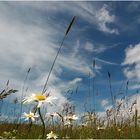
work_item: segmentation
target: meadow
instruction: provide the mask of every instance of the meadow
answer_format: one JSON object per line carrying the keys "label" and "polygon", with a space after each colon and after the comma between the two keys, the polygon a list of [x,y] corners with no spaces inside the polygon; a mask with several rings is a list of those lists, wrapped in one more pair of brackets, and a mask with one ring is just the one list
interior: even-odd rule
{"label": "meadow", "polygon": [[[124,85],[124,90],[118,91],[117,95],[113,93],[112,86],[112,80],[111,82],[112,75],[109,71],[107,74],[108,78],[108,86],[110,90],[110,97],[112,105],[112,109],[107,109],[104,117],[102,118],[98,115],[98,111],[96,111],[95,103],[96,97],[95,93],[93,93],[93,101],[89,101],[90,107],[93,109],[84,108],[85,111],[80,117],[79,114],[75,114],[76,107],[72,104],[67,103],[63,105],[63,110],[51,113],[44,111],[43,106],[45,103],[51,106],[56,105],[55,101],[55,97],[51,96],[51,93],[47,93],[46,89],[48,81],[61,49],[64,41],[68,34],[75,20],[75,15],[70,22],[63,39],[61,44],[55,57],[51,68],[41,93],[37,94],[36,93],[25,97],[23,90],[27,79],[30,72],[31,68],[28,69],[27,74],[25,78],[23,87],[21,91],[14,89],[10,88],[9,84],[9,80],[7,81],[6,86],[0,93],[0,97],[1,107],[2,110],[2,104],[7,97],[12,96],[17,94],[17,92],[21,92],[21,95],[20,99],[15,98],[13,102],[16,111],[16,105],[20,106],[18,112],[14,112],[14,119],[10,123],[7,119],[0,121],[0,138],[3,139],[63,139],[136,139],[140,138],[140,132],[139,117],[137,107],[137,99],[132,103],[128,105],[129,100],[127,98],[127,94],[129,85],[129,81],[126,81]],[[34,103],[33,105],[30,105],[31,110],[28,112],[23,112],[23,108],[25,104],[29,104]],[[93,59],[93,69],[94,69],[96,61]],[[89,91],[89,97],[92,95]],[[121,93],[121,98],[119,97]],[[26,121],[21,121],[24,119]]]}
{"label": "meadow", "polygon": [[[63,106],[63,109],[60,113],[60,111],[52,113],[47,113],[43,111],[43,105],[45,102],[51,104],[49,105],[54,105],[53,101],[56,100],[49,95],[42,94],[40,95],[32,95],[28,97],[24,98],[21,104],[16,99],[13,103],[14,105],[19,104],[21,105],[19,112],[18,110],[18,115],[14,112],[14,119],[9,122],[8,119],[10,120],[10,117],[0,122],[0,137],[3,139],[47,139],[52,138],[57,139],[55,138],[62,139],[135,139],[140,138],[140,131],[138,111],[137,112],[136,102],[132,103],[130,107],[128,107],[124,96],[123,102],[117,103],[114,99],[113,93],[111,93],[109,97],[113,97],[112,100],[113,105],[111,109],[106,111],[106,115],[102,119],[95,110],[91,112],[87,110],[80,117],[75,114],[75,110],[74,105],[67,103]],[[12,96],[12,94],[16,94],[17,90],[7,88],[2,91],[0,95],[0,99],[2,103],[8,96]],[[22,106],[27,103],[33,102],[37,103],[32,106],[32,110],[28,113],[22,113]],[[20,121],[24,119],[26,121]],[[123,107],[123,112],[121,111]],[[127,83],[126,87],[129,84]],[[93,106],[92,108],[96,109]],[[7,85],[8,88],[8,82]]]}

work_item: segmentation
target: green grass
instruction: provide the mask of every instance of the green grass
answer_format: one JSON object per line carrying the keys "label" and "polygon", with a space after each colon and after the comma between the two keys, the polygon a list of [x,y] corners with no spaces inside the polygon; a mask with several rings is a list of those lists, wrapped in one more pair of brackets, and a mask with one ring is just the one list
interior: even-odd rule
{"label": "green grass", "polygon": [[[117,131],[119,130],[115,127],[110,127],[103,130],[98,130],[93,127],[88,126],[86,127],[76,126],[73,128],[69,128],[57,126],[55,126],[53,132],[57,134],[60,139],[64,138],[77,139],[90,139],[88,138],[97,139],[136,139],[140,138],[140,128],[138,125],[136,132],[134,126],[124,125],[121,129],[121,131]],[[42,130],[42,126],[38,125],[32,125],[30,132],[29,131],[29,125],[27,124],[22,124],[17,127],[17,125],[15,124],[10,124],[6,123],[4,124],[0,124],[0,135],[5,138],[11,138],[11,135],[13,138],[22,139],[36,139],[40,138],[41,130]],[[46,126],[45,136],[52,131],[52,127],[50,126]],[[5,132],[11,132],[6,134],[8,136],[5,136]],[[14,130],[17,133],[13,133]]]}

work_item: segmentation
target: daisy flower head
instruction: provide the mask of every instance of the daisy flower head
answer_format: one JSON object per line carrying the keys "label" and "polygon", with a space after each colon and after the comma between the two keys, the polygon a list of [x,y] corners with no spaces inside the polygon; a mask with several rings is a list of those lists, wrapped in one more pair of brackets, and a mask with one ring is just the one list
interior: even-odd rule
{"label": "daisy flower head", "polygon": [[47,133],[47,139],[57,139],[58,137],[55,133],[54,134],[52,130],[48,135]]}
{"label": "daisy flower head", "polygon": [[71,121],[80,119],[75,115],[71,115],[73,116],[66,116],[65,119]]}
{"label": "daisy flower head", "polygon": [[54,97],[47,95],[48,96],[44,95],[40,95],[42,94],[37,95],[35,94],[30,95],[32,96],[26,97],[25,100],[24,98],[22,102],[25,104],[25,103],[29,103],[34,101],[38,103],[37,107],[39,108],[43,105],[42,104],[46,103],[45,102],[50,104],[53,105],[54,105],[53,101],[51,101],[58,98]]}
{"label": "daisy flower head", "polygon": [[24,120],[30,120],[35,121],[36,118],[38,118],[38,115],[35,115],[35,114],[31,112],[27,114],[27,113],[24,112],[23,114],[24,116],[22,117],[26,119]]}
{"label": "daisy flower head", "polygon": [[66,122],[65,122],[64,126],[72,126],[73,125],[72,122],[68,121]]}

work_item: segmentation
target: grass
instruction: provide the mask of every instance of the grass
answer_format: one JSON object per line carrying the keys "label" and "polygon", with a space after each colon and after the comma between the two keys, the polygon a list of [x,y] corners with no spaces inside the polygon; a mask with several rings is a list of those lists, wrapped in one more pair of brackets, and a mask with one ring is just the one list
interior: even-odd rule
{"label": "grass", "polygon": [[[79,139],[90,139],[88,138],[97,139],[135,139],[140,138],[140,127],[137,127],[137,130],[135,134],[135,128],[134,126],[130,126],[126,124],[119,130],[115,127],[110,127],[103,130],[98,130],[93,127],[87,126],[88,127],[84,127],[78,126],[71,129],[72,128],[64,128],[56,125],[53,131],[54,132],[58,135],[58,138],[63,139],[61,138]],[[40,133],[41,133],[42,126],[33,124],[29,135],[29,125],[27,124],[22,124],[18,127],[17,131],[15,128],[15,124],[10,124],[6,123],[8,124],[0,124],[0,134],[2,137],[9,138],[10,135],[5,136],[4,133],[5,132],[10,132],[14,138],[15,137],[17,139],[37,139],[41,137]],[[46,127],[45,136],[52,130],[52,129],[51,125]],[[16,130],[16,133],[13,133],[13,129],[14,131]]]}

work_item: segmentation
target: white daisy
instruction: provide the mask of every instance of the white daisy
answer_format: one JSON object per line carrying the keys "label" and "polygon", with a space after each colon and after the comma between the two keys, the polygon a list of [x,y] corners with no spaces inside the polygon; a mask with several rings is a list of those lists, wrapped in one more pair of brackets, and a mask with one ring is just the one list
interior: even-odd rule
{"label": "white daisy", "polygon": [[42,94],[39,95],[33,94],[30,96],[25,98],[25,100],[24,98],[22,102],[25,103],[29,103],[34,101],[38,102],[38,106],[36,107],[40,108],[43,103],[46,102],[52,105],[55,104],[51,101],[58,98],[56,98],[51,96],[40,95]]}
{"label": "white daisy", "polygon": [[47,135],[47,139],[57,139],[59,137],[57,135],[52,132],[54,131],[52,131],[48,134]]}
{"label": "white daisy", "polygon": [[38,115],[33,115],[35,114],[31,112],[28,114],[24,112],[23,114],[24,116],[22,117],[26,119],[24,120],[27,120],[32,119],[30,120],[35,121],[35,118],[38,118]]}
{"label": "white daisy", "polygon": [[65,119],[71,121],[80,119],[75,115],[71,115],[73,116],[68,116],[64,117]]}
{"label": "white daisy", "polygon": [[72,126],[72,122],[68,121],[66,121],[64,125],[67,126]]}

